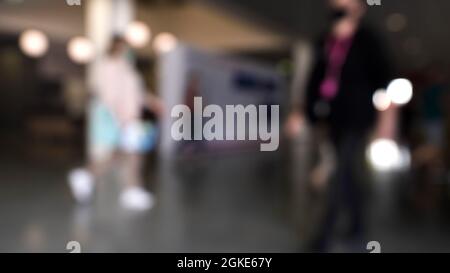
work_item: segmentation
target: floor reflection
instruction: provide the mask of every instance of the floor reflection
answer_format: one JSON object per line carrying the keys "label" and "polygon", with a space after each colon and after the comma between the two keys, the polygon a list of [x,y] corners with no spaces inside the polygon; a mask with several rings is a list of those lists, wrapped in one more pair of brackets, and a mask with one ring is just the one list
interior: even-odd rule
{"label": "floor reflection", "polygon": [[[47,161],[41,162],[8,159],[4,161],[0,175],[1,185],[0,198],[3,204],[0,208],[0,216],[4,224],[0,228],[0,252],[70,252],[65,248],[69,241],[79,241],[83,252],[297,252],[302,250],[302,245],[314,232],[323,209],[322,198],[311,194],[305,182],[305,174],[308,164],[308,143],[296,143],[290,151],[298,150],[292,159],[282,149],[278,155],[246,154],[167,161],[151,162],[146,178],[147,188],[155,193],[157,200],[154,209],[143,213],[131,213],[122,209],[118,204],[120,182],[116,173],[111,173],[99,183],[94,203],[84,206],[77,206],[70,195],[66,180],[68,171],[76,165],[76,160],[51,164]],[[449,251],[450,234],[447,221],[439,215],[427,212],[422,217],[409,213],[399,205],[399,186],[406,181],[405,174],[398,177],[375,177],[376,182],[370,202],[370,223],[369,241],[380,241],[383,252],[400,251],[414,252]],[[335,240],[332,252],[346,251],[341,240]]]}

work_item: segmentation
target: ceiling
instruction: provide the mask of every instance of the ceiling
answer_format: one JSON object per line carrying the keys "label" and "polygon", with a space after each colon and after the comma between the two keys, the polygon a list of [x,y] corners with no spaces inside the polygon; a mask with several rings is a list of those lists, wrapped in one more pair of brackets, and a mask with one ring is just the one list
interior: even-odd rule
{"label": "ceiling", "polygon": [[[325,28],[326,12],[323,0],[138,0],[141,6],[139,13],[140,19],[148,21],[155,33],[164,30],[171,31],[192,43],[212,47],[235,48],[246,47],[257,48],[272,47],[283,43],[283,38],[314,38]],[[450,47],[450,36],[447,29],[450,24],[450,0],[382,0],[382,7],[369,7],[369,20],[386,38],[397,62],[404,66],[419,65],[426,61],[439,60],[450,62],[448,51]],[[49,32],[56,39],[63,39],[83,33],[83,9],[66,5],[64,0],[0,0],[0,32],[18,32],[28,27],[39,27]],[[392,33],[386,31],[386,18],[393,13],[403,13],[407,19],[407,26],[402,32]],[[406,50],[412,43],[415,51]]]}
{"label": "ceiling", "polygon": [[[272,48],[284,44],[285,37],[268,28],[255,24],[251,21],[237,16],[213,5],[208,5],[208,1],[182,0],[138,0],[137,18],[149,24],[153,34],[169,31],[185,42],[207,48],[229,49]],[[38,28],[49,34],[50,38],[64,42],[70,38],[84,33],[84,7],[69,6],[62,0],[0,0],[0,31],[6,33],[18,33],[28,28]],[[142,53],[148,53],[148,50],[143,50]]]}
{"label": "ceiling", "polygon": [[84,33],[83,32],[83,20],[81,19],[83,15],[83,9],[69,6],[62,0],[0,0],[0,31],[10,33],[17,33],[29,28],[38,28],[43,30],[50,34],[50,39],[63,39]]}
{"label": "ceiling", "polygon": [[[450,25],[450,0],[382,0],[382,6],[373,6],[368,8],[368,20],[385,36],[396,60],[404,66],[419,65],[426,61],[443,60],[450,63],[450,55],[448,51],[450,47],[450,37],[448,29]],[[325,0],[244,0],[208,0],[248,16],[253,16],[255,20],[280,31],[286,32],[297,37],[316,37],[324,28],[326,17]],[[386,30],[386,20],[392,13],[400,13],[405,15],[407,19],[407,26],[402,32],[391,33]],[[408,46],[413,46],[415,50],[408,50]]]}

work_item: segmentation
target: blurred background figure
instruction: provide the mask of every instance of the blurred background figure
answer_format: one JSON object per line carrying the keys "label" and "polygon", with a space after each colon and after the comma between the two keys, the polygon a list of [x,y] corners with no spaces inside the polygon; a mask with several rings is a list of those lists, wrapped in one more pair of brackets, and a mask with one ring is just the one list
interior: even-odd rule
{"label": "blurred background figure", "polygon": [[87,170],[80,169],[72,172],[69,177],[69,183],[77,201],[84,203],[90,201],[94,192],[94,181],[100,179],[107,171],[111,171],[112,164],[115,159],[119,159],[123,168],[121,181],[125,185],[120,197],[120,202],[123,207],[136,210],[146,210],[152,208],[154,201],[154,196],[143,188],[142,173],[142,167],[143,153],[154,147],[156,141],[155,136],[155,127],[150,123],[143,123],[142,114],[145,107],[157,112],[161,109],[156,97],[146,95],[143,82],[138,73],[132,66],[126,41],[121,36],[115,36],[105,57],[94,67],[95,82],[92,87],[92,98],[89,119],[89,166]]}
{"label": "blurred background figure", "polygon": [[[365,172],[365,159],[364,154],[369,134],[374,127],[376,113],[372,100],[375,91],[386,86],[389,80],[389,68],[382,44],[376,36],[363,22],[363,18],[366,11],[366,2],[359,0],[329,0],[330,28],[315,47],[315,61],[308,86],[304,109],[307,119],[316,126],[316,136],[321,140],[320,145],[326,146],[328,142],[332,144],[335,157],[335,168],[324,158],[320,159],[317,167],[312,171],[311,180],[316,190],[323,190],[325,185],[329,181],[327,196],[326,212],[322,223],[318,228],[318,233],[311,243],[309,250],[318,251],[328,251],[342,208],[348,214],[347,231],[348,240],[353,244],[354,249],[362,249],[365,232],[365,203],[364,190],[367,185],[368,176]],[[301,117],[292,116],[289,122],[294,123],[301,123]]]}
{"label": "blurred background figure", "polygon": [[423,111],[426,139],[426,143],[432,145],[438,149],[442,149],[444,144],[445,132],[445,113],[449,95],[449,91],[448,72],[444,65],[434,64],[429,67],[427,73],[427,82],[423,92]]}
{"label": "blurred background figure", "polygon": [[424,70],[423,77],[420,90],[421,94],[416,104],[417,112],[420,117],[417,123],[420,124],[420,134],[413,153],[414,170],[415,176],[411,196],[414,207],[422,211],[429,211],[436,208],[442,200],[441,199],[439,188],[448,181],[447,175],[448,159],[446,156],[448,134],[447,130],[448,118],[449,91],[448,72],[445,66],[439,63],[433,63]]}

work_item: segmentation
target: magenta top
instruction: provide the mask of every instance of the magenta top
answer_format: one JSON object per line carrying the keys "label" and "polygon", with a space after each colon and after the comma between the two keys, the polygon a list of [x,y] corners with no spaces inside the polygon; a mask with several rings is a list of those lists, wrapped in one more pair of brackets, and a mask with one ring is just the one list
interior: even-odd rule
{"label": "magenta top", "polygon": [[351,46],[352,45],[353,37],[343,39],[339,39],[335,37],[331,36],[328,40],[325,48],[327,59],[327,63],[326,74],[324,79],[321,84],[320,89],[320,96],[326,100],[331,100],[336,97],[339,89],[341,72]]}

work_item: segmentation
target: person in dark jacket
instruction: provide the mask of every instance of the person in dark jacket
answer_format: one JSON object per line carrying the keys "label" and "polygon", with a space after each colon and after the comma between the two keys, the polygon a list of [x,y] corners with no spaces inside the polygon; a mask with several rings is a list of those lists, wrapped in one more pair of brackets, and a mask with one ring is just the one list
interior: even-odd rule
{"label": "person in dark jacket", "polygon": [[326,211],[323,222],[319,227],[317,236],[312,242],[310,250],[320,252],[327,251],[334,231],[338,216],[342,208],[346,209],[348,217],[348,228],[349,242],[363,252],[363,242],[365,230],[364,223],[364,201],[363,186],[366,179],[362,173],[364,162],[364,154],[367,138],[375,123],[377,113],[373,105],[373,95],[377,89],[386,87],[390,78],[390,71],[383,45],[380,40],[362,21],[367,8],[365,2],[361,0],[329,0],[332,21],[330,30],[320,39],[315,48],[315,61],[313,65],[311,77],[307,85],[305,103],[302,107],[308,121],[316,127],[325,128],[327,138],[333,144],[336,161],[336,169],[329,179]]}

